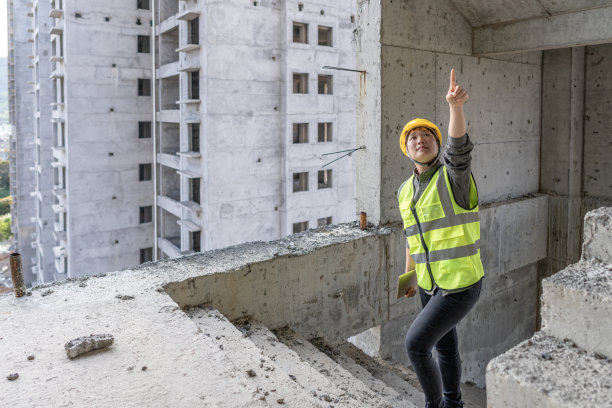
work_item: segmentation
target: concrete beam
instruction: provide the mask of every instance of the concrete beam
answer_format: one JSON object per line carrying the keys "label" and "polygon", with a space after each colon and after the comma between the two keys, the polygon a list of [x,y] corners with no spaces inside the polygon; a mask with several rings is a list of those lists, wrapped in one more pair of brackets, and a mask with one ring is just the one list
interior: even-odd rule
{"label": "concrete beam", "polygon": [[496,25],[482,27],[474,29],[473,44],[473,55],[482,56],[540,50],[600,44],[612,42],[612,28],[609,23],[612,19],[612,7],[601,8],[547,17],[537,18]]}

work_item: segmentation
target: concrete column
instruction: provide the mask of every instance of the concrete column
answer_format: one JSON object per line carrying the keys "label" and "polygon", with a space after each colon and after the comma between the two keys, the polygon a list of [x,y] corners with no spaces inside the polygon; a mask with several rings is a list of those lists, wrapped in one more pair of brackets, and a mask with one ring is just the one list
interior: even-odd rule
{"label": "concrete column", "polygon": [[581,228],[582,222],[581,211],[583,154],[584,132],[585,80],[585,47],[573,47],[571,57],[570,115],[569,170],[568,193],[569,197],[568,210],[568,227],[566,260],[568,264],[576,262],[580,259],[581,243]]}

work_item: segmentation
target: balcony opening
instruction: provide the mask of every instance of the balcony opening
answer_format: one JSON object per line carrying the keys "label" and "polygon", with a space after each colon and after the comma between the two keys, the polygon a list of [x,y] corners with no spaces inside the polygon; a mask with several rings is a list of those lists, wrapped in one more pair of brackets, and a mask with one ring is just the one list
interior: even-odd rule
{"label": "balcony opening", "polygon": [[307,221],[302,221],[304,222],[293,223],[293,234],[299,233],[307,230],[309,225],[309,222]]}
{"label": "balcony opening", "polygon": [[194,232],[190,232],[191,238],[191,249],[195,252],[200,252],[201,250],[201,231],[192,231]]}
{"label": "balcony opening", "polygon": [[146,139],[151,138],[152,132],[152,122],[148,121],[141,121],[139,122],[138,123],[138,138],[141,139]]}
{"label": "balcony opening", "polygon": [[294,192],[308,191],[308,172],[302,172],[300,173],[293,173],[293,192],[296,193]]}
{"label": "balcony opening", "polygon": [[294,73],[293,76],[293,93],[300,94],[307,94],[308,92],[308,74],[306,73]]}
{"label": "balcony opening", "polygon": [[196,202],[194,203],[200,204],[200,178],[194,178],[190,179],[190,197],[191,201]]}
{"label": "balcony opening", "polygon": [[293,142],[294,144],[303,143],[308,143],[308,123],[294,123],[293,126]]}
{"label": "balcony opening", "polygon": [[153,249],[154,248],[150,247],[148,248],[144,248],[140,249],[140,264],[147,262],[151,262],[153,259]]}
{"label": "balcony opening", "polygon": [[157,48],[159,52],[159,62],[160,66],[179,61],[179,53],[176,52],[176,49],[179,48],[179,30],[177,26],[175,28],[160,34],[157,40]]}
{"label": "balcony opening", "polygon": [[323,94],[325,95],[332,94],[332,84],[333,76],[331,75],[319,75],[318,78],[318,94]]}
{"label": "balcony opening", "polygon": [[318,26],[318,45],[321,46],[327,46],[331,47],[332,45],[332,27],[320,26]]}
{"label": "balcony opening", "polygon": [[199,82],[199,71],[189,72],[189,99],[191,99],[195,100],[200,99]]}
{"label": "balcony opening", "polygon": [[152,222],[152,206],[141,206],[143,207],[139,207],[140,223],[141,224]]}
{"label": "balcony opening", "polygon": [[189,44],[199,44],[199,18],[197,17],[189,21],[188,26],[188,34]]}
{"label": "balcony opening", "polygon": [[308,24],[305,23],[293,22],[293,42],[296,43],[300,43],[307,44],[308,42]]}
{"label": "balcony opening", "polygon": [[196,123],[192,124],[190,124],[190,150],[194,152],[200,152],[200,125]]}
{"label": "balcony opening", "polygon": [[330,169],[328,170],[319,170],[318,173],[318,189],[332,188],[332,170]]}
{"label": "balcony opening", "polygon": [[151,79],[138,78],[138,96],[151,96]]}
{"label": "balcony opening", "polygon": [[148,163],[149,164],[139,164],[139,181],[150,181],[152,177],[152,164]]}
{"label": "balcony opening", "polygon": [[331,121],[326,123],[318,123],[318,142],[331,142],[332,140],[332,125]]}
{"label": "balcony opening", "polygon": [[171,76],[173,77],[164,78],[159,81],[160,86],[158,91],[160,100],[161,110],[177,110],[181,107],[177,103],[180,98],[180,87],[179,76]]}
{"label": "balcony opening", "polygon": [[140,53],[150,53],[150,36],[137,35],[137,52]]}
{"label": "balcony opening", "polygon": [[318,228],[319,227],[330,225],[332,224],[332,218],[330,215],[329,217],[319,218],[317,221]]}

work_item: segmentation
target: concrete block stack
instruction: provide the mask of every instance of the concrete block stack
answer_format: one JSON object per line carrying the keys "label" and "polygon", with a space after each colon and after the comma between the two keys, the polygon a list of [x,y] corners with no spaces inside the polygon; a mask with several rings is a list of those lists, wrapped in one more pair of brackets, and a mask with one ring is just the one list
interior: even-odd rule
{"label": "concrete block stack", "polygon": [[612,208],[601,208],[587,213],[584,226],[584,241],[581,260],[543,281],[542,306],[542,329],[531,338],[491,361],[486,369],[488,407],[535,407],[610,407],[612,403],[612,329],[609,318],[612,313],[612,220]]}

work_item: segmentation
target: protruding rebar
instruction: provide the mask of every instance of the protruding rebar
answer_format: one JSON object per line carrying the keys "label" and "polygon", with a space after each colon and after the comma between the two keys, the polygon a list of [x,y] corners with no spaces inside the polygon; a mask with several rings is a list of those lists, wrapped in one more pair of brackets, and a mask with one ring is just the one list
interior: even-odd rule
{"label": "protruding rebar", "polygon": [[367,227],[367,216],[366,212],[360,212],[360,226],[361,230],[365,230]]}
{"label": "protruding rebar", "polygon": [[10,253],[10,267],[12,279],[13,283],[14,293],[16,297],[23,297],[26,293],[25,284],[24,284],[22,267],[21,260],[21,255],[18,253]]}

